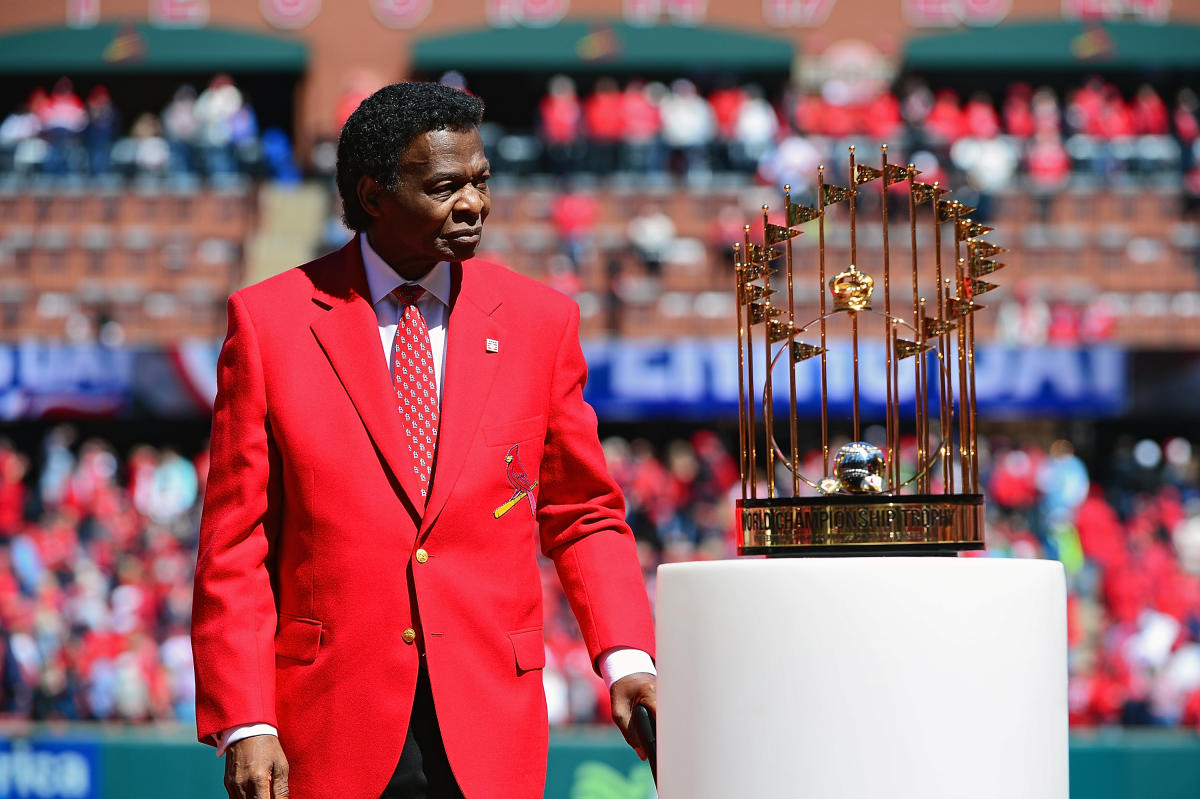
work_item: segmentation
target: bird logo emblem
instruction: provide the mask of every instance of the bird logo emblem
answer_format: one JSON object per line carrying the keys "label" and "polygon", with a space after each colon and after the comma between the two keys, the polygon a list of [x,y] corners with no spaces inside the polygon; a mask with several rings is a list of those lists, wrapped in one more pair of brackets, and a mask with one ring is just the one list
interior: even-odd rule
{"label": "bird logo emblem", "polygon": [[495,509],[493,513],[495,519],[499,519],[510,510],[524,498],[528,500],[531,515],[536,515],[536,507],[533,492],[539,481],[530,482],[529,478],[520,462],[518,455],[518,445],[514,444],[508,450],[505,457],[507,479],[514,490],[513,496],[503,504]]}

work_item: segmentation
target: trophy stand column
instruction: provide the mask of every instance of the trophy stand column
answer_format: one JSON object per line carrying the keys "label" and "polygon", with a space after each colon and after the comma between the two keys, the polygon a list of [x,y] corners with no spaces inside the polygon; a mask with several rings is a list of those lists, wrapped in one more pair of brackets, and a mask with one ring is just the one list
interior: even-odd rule
{"label": "trophy stand column", "polygon": [[885,558],[788,558],[665,565],[658,570],[658,774],[661,799],[865,799],[872,796],[893,799],[1067,799],[1068,753],[1065,582],[1061,563],[1046,561],[972,558],[889,557]]}

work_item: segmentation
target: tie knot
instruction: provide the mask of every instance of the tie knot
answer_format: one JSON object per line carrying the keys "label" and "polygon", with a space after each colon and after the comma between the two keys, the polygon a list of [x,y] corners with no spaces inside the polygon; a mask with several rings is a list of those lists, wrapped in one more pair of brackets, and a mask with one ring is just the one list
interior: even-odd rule
{"label": "tie knot", "polygon": [[397,300],[401,307],[403,307],[415,304],[425,294],[425,290],[422,286],[415,284],[404,284],[393,290],[392,294]]}

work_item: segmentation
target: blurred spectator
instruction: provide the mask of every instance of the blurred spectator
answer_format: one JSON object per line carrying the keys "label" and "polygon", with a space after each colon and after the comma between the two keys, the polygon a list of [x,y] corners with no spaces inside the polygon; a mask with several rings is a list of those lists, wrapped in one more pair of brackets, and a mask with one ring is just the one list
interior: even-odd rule
{"label": "blurred spectator", "polygon": [[91,174],[100,175],[109,173],[111,168],[111,153],[119,125],[119,120],[108,90],[102,86],[95,86],[87,97],[87,126],[85,136]]}
{"label": "blurred spectator", "polygon": [[985,93],[977,92],[970,97],[963,110],[964,135],[980,139],[992,139],[1000,134],[1000,122],[999,117],[990,99]]}
{"label": "blurred spectator", "polygon": [[729,165],[739,171],[752,172],[774,144],[779,125],[775,110],[764,98],[761,88],[756,85],[748,85],[744,91],[744,100],[740,105],[734,124],[732,140],[726,150]]}
{"label": "blurred spectator", "polygon": [[1028,347],[1040,346],[1046,341],[1050,320],[1049,307],[1036,286],[1028,281],[1023,281],[1014,286],[1011,298],[1006,298],[1001,304],[997,314],[996,331],[997,338],[1001,341]]}
{"label": "blurred spectator", "polygon": [[170,148],[166,140],[162,136],[158,120],[153,114],[145,113],[138,117],[130,131],[133,144],[133,162],[139,172],[160,175],[165,174],[170,164]]}
{"label": "blurred spectator", "polygon": [[662,137],[668,149],[673,170],[684,178],[695,179],[709,171],[708,153],[716,133],[714,116],[705,98],[699,94],[694,84],[687,79],[678,79],[672,83],[670,93],[663,97],[659,105],[662,121]]}
{"label": "blurred spectator", "polygon": [[596,201],[594,195],[588,192],[570,192],[559,195],[552,209],[552,220],[563,250],[569,260],[571,270],[577,275],[580,271],[597,217]]}
{"label": "blurred spectator", "polygon": [[207,175],[222,175],[234,172],[234,160],[235,124],[238,131],[244,129],[245,121],[236,121],[244,107],[242,95],[228,75],[221,74],[214,77],[207,88],[196,99],[194,112],[198,128],[198,143]]}
{"label": "blurred spectator", "polygon": [[643,207],[628,223],[627,234],[632,246],[648,275],[656,278],[661,275],[663,262],[675,240],[676,229],[673,220],[660,206],[650,204]]}
{"label": "blurred spectator", "polygon": [[714,164],[721,169],[730,169],[736,161],[736,155],[733,151],[739,117],[746,98],[746,93],[729,78],[720,80],[717,87],[710,93],[708,101],[713,113],[716,130],[716,146],[714,152]]}
{"label": "blurred spectator", "polygon": [[936,146],[947,147],[956,141],[966,133],[966,123],[956,95],[952,90],[944,89],[936,93],[934,102],[923,124],[928,140]]}
{"label": "blurred spectator", "polygon": [[588,140],[588,151],[587,166],[592,171],[604,174],[612,172],[616,168],[618,151],[624,130],[624,122],[621,115],[623,97],[614,79],[603,77],[598,80],[592,93],[584,102],[584,117]]}
{"label": "blurred spectator", "polygon": [[1043,224],[1049,223],[1051,206],[1055,196],[1065,188],[1069,180],[1071,164],[1069,155],[1055,131],[1043,130],[1038,132],[1029,144],[1025,157],[1031,188],[1037,203],[1039,220]]}
{"label": "blurred spectator", "polygon": [[650,84],[634,81],[627,86],[622,96],[621,113],[623,120],[621,167],[626,171],[644,174],[654,174],[663,170],[663,158],[661,140],[662,123],[658,105],[659,99],[666,89],[660,84]]}
{"label": "blurred spectator", "polygon": [[975,194],[970,203],[976,209],[971,216],[978,221],[987,222],[992,218],[993,195],[1006,190],[1012,183],[1017,167],[1019,154],[1010,139],[993,135],[988,138],[964,137],[953,144],[950,153],[953,163],[965,175],[968,186]]}
{"label": "blurred spectator", "polygon": [[1138,90],[1131,109],[1133,120],[1134,132],[1139,135],[1151,135],[1158,136],[1170,134],[1170,116],[1167,106],[1153,87],[1144,83]]}
{"label": "blurred spectator", "polygon": [[380,78],[370,71],[365,69],[356,69],[349,72],[345,77],[343,89],[335,104],[331,132],[334,138],[338,136],[347,119],[357,109],[361,102],[385,84]]}
{"label": "blurred spectator", "polygon": [[810,139],[802,134],[793,134],[786,137],[773,148],[763,155],[758,166],[758,173],[761,180],[769,185],[776,186],[790,185],[793,196],[798,197],[815,184],[816,170],[821,161],[821,155]]}
{"label": "blurred spectator", "polygon": [[583,131],[583,113],[576,94],[574,81],[564,75],[557,75],[549,80],[547,93],[539,105],[539,129],[550,170],[555,174],[564,175],[573,169],[578,160],[578,147]]}
{"label": "blurred spectator", "polygon": [[[42,162],[45,157],[45,143],[40,139],[41,121],[34,109],[34,100],[31,96],[29,101],[7,116],[0,125],[0,172],[11,170],[25,172]],[[35,154],[28,151],[31,147],[39,152]]]}
{"label": "blurred spectator", "polygon": [[1020,138],[1031,138],[1036,132],[1035,120],[1031,104],[1032,90],[1028,84],[1019,82],[1011,84],[1008,88],[1003,109],[1004,129],[1009,135]]}
{"label": "blurred spectator", "polygon": [[48,149],[44,170],[51,175],[63,175],[72,170],[72,159],[79,148],[80,136],[88,124],[88,116],[83,104],[74,91],[72,80],[62,76],[55,84],[53,90],[38,113],[43,134],[47,141]]}
{"label": "blurred spectator", "polygon": [[196,150],[199,138],[199,124],[196,114],[196,92],[192,86],[186,84],[179,87],[175,92],[172,99],[164,109],[162,115],[162,126],[170,151],[171,171],[182,174],[194,172],[196,165]]}

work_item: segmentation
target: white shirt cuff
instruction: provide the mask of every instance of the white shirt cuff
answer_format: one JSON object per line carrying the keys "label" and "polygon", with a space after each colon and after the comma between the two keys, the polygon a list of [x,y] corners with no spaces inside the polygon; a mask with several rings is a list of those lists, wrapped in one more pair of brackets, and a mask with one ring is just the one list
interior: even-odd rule
{"label": "white shirt cuff", "polygon": [[603,652],[599,658],[600,673],[609,689],[619,680],[632,674],[639,673],[657,674],[653,661],[647,653],[641,650],[627,647],[614,647]]}
{"label": "white shirt cuff", "polygon": [[253,723],[255,724],[242,725],[228,729],[219,734],[213,736],[217,744],[216,756],[223,756],[229,746],[239,740],[260,735],[267,735],[278,736],[277,730],[274,726],[264,723]]}

